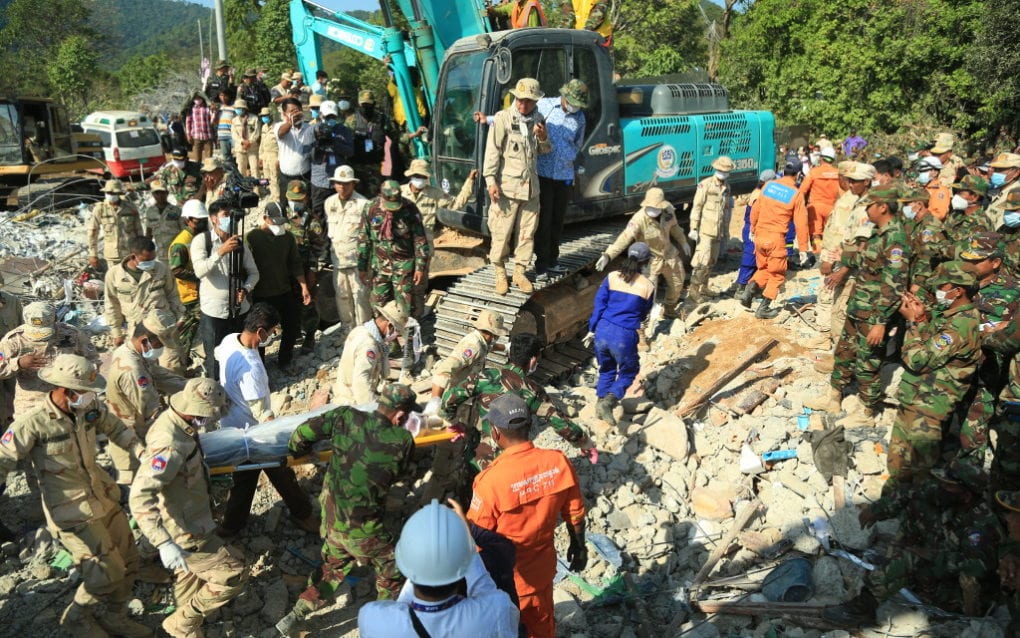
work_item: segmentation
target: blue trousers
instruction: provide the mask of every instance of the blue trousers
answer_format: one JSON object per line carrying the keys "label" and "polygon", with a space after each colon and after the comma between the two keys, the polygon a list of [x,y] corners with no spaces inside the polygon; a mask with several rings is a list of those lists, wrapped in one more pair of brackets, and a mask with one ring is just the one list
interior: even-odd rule
{"label": "blue trousers", "polygon": [[745,211],[744,222],[742,233],[743,253],[737,279],[736,281],[737,285],[746,285],[754,275],[757,267],[756,264],[755,247],[750,238],[750,214],[751,206],[746,206]]}
{"label": "blue trousers", "polygon": [[595,353],[599,368],[599,378],[597,384],[597,397],[601,398],[610,393],[614,394],[618,399],[622,398],[638,374],[640,367],[638,351],[638,335],[636,329],[626,329],[604,320],[597,325],[595,332]]}

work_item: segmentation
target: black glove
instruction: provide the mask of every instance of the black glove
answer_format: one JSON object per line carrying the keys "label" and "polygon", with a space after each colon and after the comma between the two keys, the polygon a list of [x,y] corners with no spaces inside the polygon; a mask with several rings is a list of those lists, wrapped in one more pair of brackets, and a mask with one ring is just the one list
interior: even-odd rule
{"label": "black glove", "polygon": [[576,572],[580,572],[584,570],[588,561],[587,549],[583,538],[578,538],[572,535],[570,543],[568,548],[567,555],[570,570]]}

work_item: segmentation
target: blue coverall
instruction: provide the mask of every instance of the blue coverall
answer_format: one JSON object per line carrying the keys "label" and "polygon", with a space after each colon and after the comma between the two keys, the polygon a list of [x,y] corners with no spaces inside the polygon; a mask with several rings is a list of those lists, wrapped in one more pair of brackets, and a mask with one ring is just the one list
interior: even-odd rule
{"label": "blue coverall", "polygon": [[613,272],[603,281],[595,297],[593,312],[589,322],[589,331],[595,334],[595,353],[599,368],[599,377],[597,385],[597,397],[601,398],[610,393],[621,399],[638,374],[640,367],[638,351],[638,330],[652,308],[654,297],[650,294],[648,298],[618,288],[627,287],[618,272]]}

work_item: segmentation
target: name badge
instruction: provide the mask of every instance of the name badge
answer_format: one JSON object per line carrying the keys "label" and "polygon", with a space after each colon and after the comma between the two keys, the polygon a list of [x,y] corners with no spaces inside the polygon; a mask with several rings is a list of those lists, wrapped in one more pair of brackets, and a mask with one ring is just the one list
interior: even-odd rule
{"label": "name badge", "polygon": [[773,181],[766,184],[762,191],[762,196],[779,201],[784,204],[790,204],[797,193],[796,189],[781,183]]}

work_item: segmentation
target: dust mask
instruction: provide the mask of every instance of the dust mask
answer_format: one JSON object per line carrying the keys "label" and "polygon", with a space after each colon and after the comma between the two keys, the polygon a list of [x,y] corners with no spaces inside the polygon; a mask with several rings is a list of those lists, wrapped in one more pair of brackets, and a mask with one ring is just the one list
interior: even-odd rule
{"label": "dust mask", "polygon": [[155,348],[150,346],[147,350],[143,350],[142,355],[144,359],[151,360],[158,360],[164,351],[164,347]]}
{"label": "dust mask", "polygon": [[923,172],[918,175],[917,180],[918,183],[923,186],[927,185],[932,179],[930,173],[926,172]]}
{"label": "dust mask", "polygon": [[970,202],[958,194],[954,194],[951,200],[951,206],[953,210],[961,211],[965,210],[970,206]]}
{"label": "dust mask", "polygon": [[871,182],[871,187],[873,188],[877,188],[881,186],[881,182],[877,179],[873,179]]}
{"label": "dust mask", "polygon": [[183,160],[172,160],[172,164],[175,168],[182,169],[185,167],[186,162]]}
{"label": "dust mask", "polygon": [[109,203],[117,203],[120,199],[119,195],[111,193],[106,193],[104,196],[105,201]]}
{"label": "dust mask", "polygon": [[911,220],[915,219],[917,214],[916,210],[914,210],[913,206],[909,205],[905,205],[902,210],[904,217]]}
{"label": "dust mask", "polygon": [[719,181],[726,181],[728,177],[729,173],[727,172],[720,171],[716,171],[714,175]]}
{"label": "dust mask", "polygon": [[935,292],[936,300],[936,304],[941,308],[948,308],[952,304],[955,299],[948,299],[948,292],[940,289],[936,289]]}
{"label": "dust mask", "polygon": [[68,406],[73,409],[78,409],[87,406],[96,401],[97,397],[96,393],[88,390],[87,392],[77,393],[76,399],[68,401]]}
{"label": "dust mask", "polygon": [[580,107],[575,106],[571,104],[567,103],[565,109],[565,110],[568,114],[572,114],[577,113],[580,109]]}
{"label": "dust mask", "polygon": [[136,266],[139,270],[144,271],[151,271],[155,268],[156,264],[156,260],[140,261],[142,260],[136,262]]}
{"label": "dust mask", "polygon": [[419,190],[424,188],[427,184],[427,179],[422,177],[412,177],[410,180],[410,185]]}
{"label": "dust mask", "polygon": [[657,218],[662,214],[662,209],[653,207],[649,207],[645,206],[644,210],[647,215],[652,218]]}
{"label": "dust mask", "polygon": [[268,228],[274,236],[281,236],[284,234],[285,230],[282,225],[270,224],[269,223]]}

